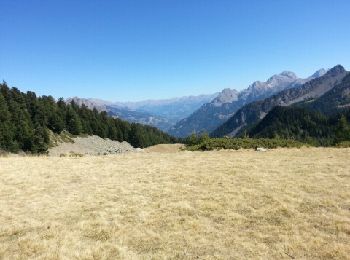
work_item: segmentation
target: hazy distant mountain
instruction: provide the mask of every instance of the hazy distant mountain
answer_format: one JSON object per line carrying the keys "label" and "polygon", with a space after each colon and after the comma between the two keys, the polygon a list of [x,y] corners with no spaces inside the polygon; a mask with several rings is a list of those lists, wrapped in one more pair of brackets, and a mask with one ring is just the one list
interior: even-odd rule
{"label": "hazy distant mountain", "polygon": [[[251,126],[266,116],[267,113],[276,106],[288,106],[297,103],[319,98],[340,83],[347,74],[345,70],[342,66],[338,65],[331,69],[324,75],[307,82],[305,84],[286,89],[268,98],[250,103],[241,108],[228,120],[214,131],[212,132],[211,136],[222,136],[226,135],[230,136],[234,136],[244,128]],[[318,76],[321,74],[317,73],[315,74]]]}
{"label": "hazy distant mountain", "polygon": [[100,111],[107,111],[109,115],[123,119],[132,122],[140,123],[157,127],[165,131],[167,130],[178,121],[192,113],[202,105],[208,102],[217,96],[217,92],[216,94],[207,95],[191,96],[160,100],[149,100],[134,102],[113,102],[89,98],[90,99],[76,97],[67,99],[67,103],[73,100],[79,105],[85,104],[87,106],[91,109],[95,108]]}
{"label": "hazy distant mountain", "polygon": [[69,102],[74,101],[77,105],[82,106],[83,104],[89,108],[90,109],[96,108],[99,111],[106,111],[106,108],[107,106],[112,104],[113,103],[108,101],[97,99],[90,98],[86,98],[72,97],[74,98],[70,98],[66,99],[66,103],[71,103]]}
{"label": "hazy distant mountain", "polygon": [[177,98],[158,100],[148,100],[136,102],[117,102],[113,104],[115,105],[135,110],[148,112],[148,113],[166,118],[173,124],[182,119],[188,116],[204,104],[210,101],[218,95],[218,93],[213,93],[215,94],[192,96],[186,96]]}
{"label": "hazy distant mountain", "polygon": [[257,81],[253,83],[246,89],[240,92],[233,89],[225,89],[214,99],[210,102],[203,105],[190,116],[180,121],[174,126],[170,128],[169,133],[175,136],[182,137],[188,136],[192,133],[211,132],[227,120],[239,109],[246,104],[254,101],[263,99],[279,92],[282,90],[299,86],[308,81],[322,75],[326,72],[323,68],[314,73],[313,75],[306,79],[298,78],[293,72],[285,71],[271,77],[265,82]]}
{"label": "hazy distant mountain", "polygon": [[116,118],[120,118],[129,122],[141,123],[141,124],[154,126],[164,131],[165,131],[171,127],[172,125],[169,119],[164,117],[159,116],[140,110],[133,110],[128,108],[115,106],[106,106],[106,110],[109,115]]}
{"label": "hazy distant mountain", "polygon": [[147,112],[138,110],[131,109],[126,107],[118,106],[111,102],[97,99],[90,99],[74,97],[67,99],[67,102],[71,102],[72,100],[80,106],[84,104],[91,109],[95,108],[99,111],[105,111],[111,116],[115,118],[119,118],[125,120],[129,122],[141,123],[142,124],[154,126],[162,130],[165,130],[171,127],[172,125],[168,119],[159,116],[153,115]]}

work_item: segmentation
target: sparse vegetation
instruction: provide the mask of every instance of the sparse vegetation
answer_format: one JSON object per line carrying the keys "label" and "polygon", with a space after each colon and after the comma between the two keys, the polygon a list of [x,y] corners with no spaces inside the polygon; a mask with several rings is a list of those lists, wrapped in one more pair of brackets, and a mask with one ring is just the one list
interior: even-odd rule
{"label": "sparse vegetation", "polygon": [[258,153],[252,150],[196,152],[158,153],[146,152],[103,157],[16,157],[0,158],[0,259],[348,259],[350,252],[350,213],[349,209],[350,149],[320,148],[273,149],[265,153]]}

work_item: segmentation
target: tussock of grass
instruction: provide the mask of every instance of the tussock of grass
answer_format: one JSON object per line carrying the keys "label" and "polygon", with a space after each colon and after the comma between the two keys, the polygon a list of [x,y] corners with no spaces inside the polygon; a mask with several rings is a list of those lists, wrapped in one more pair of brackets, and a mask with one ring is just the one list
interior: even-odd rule
{"label": "tussock of grass", "polygon": [[320,148],[273,149],[265,153],[258,153],[251,150],[227,151],[163,153],[132,153],[115,156],[70,158],[66,157],[16,157],[0,158],[0,259],[191,259],[347,259],[350,254],[350,188],[350,149]]}

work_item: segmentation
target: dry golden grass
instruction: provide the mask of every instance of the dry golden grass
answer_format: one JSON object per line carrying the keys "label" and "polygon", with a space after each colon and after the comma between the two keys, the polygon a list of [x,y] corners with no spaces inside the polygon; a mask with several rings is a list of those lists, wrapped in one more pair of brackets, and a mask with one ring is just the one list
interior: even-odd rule
{"label": "dry golden grass", "polygon": [[0,259],[204,259],[347,259],[350,253],[350,149],[326,149],[305,148],[272,150],[265,153],[250,151],[184,152],[174,153],[133,153],[114,156],[73,158],[17,157],[0,158]]}

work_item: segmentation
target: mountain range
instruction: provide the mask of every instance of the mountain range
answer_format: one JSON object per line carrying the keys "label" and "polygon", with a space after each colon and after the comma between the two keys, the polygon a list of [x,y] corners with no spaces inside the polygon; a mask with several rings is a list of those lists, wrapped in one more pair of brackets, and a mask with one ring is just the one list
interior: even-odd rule
{"label": "mountain range", "polygon": [[154,126],[164,131],[166,131],[178,121],[188,116],[205,103],[210,101],[217,96],[218,92],[213,94],[193,96],[187,96],[176,98],[160,100],[149,100],[134,102],[114,102],[90,98],[83,98],[75,97],[66,99],[66,102],[70,103],[72,101],[79,105],[85,104],[88,108],[93,109],[94,107],[99,111],[106,111],[110,116],[123,119],[130,122],[134,122]]}
{"label": "mountain range", "polygon": [[292,104],[288,106],[276,106],[261,120],[258,123],[247,129],[246,135],[255,138],[268,138],[291,139],[309,143],[315,145],[327,146],[332,145],[343,145],[350,140],[350,72],[347,74],[340,83],[336,84],[333,88],[324,94],[317,98],[309,98],[304,101]]}
{"label": "mountain range", "polygon": [[[51,96],[43,96],[39,97],[33,92],[29,91],[25,93],[14,87],[10,89],[5,82],[0,85],[0,148],[9,151],[30,151],[36,153],[46,152],[50,142],[50,131],[55,134],[61,134],[63,130],[75,135],[97,135],[103,138],[109,138],[113,140],[126,141],[137,147],[145,147],[156,144],[191,140],[192,136],[187,139],[177,139],[165,133],[154,127],[124,121],[118,118],[124,117],[133,122],[139,121],[143,118],[150,124],[161,124],[151,113],[157,113],[159,117],[170,125],[180,117],[174,113],[179,110],[179,114],[183,116],[198,108],[189,118],[203,111],[203,107],[215,108],[206,110],[202,115],[203,122],[212,123],[209,119],[219,117],[212,111],[221,112],[222,118],[229,118],[211,133],[211,137],[237,137],[247,136],[255,138],[274,138],[291,139],[318,145],[345,145],[350,139],[350,73],[343,68],[340,64],[326,71],[322,69],[306,79],[301,79],[291,72],[283,72],[273,76],[265,82],[255,82],[246,89],[239,92],[235,90],[225,89],[218,95],[179,98],[170,100],[148,101],[129,103],[116,103],[95,99],[72,98],[65,101],[61,98],[57,101]],[[217,140],[203,137],[196,139],[201,140]],[[226,142],[225,138],[218,140]]]}
{"label": "mountain range", "polygon": [[324,112],[327,111],[334,111],[341,107],[345,107],[349,106],[349,84],[343,82],[343,80],[348,80],[348,73],[342,66],[337,65],[321,76],[313,79],[299,86],[283,90],[268,98],[250,103],[242,107],[227,121],[212,132],[211,136],[215,137],[228,136],[235,136],[245,131],[249,132],[249,129],[253,127],[268,115],[269,112],[277,106],[292,106],[290,105],[301,106],[307,108]]}
{"label": "mountain range", "polygon": [[[235,136],[248,133],[259,137],[256,126],[262,122],[267,123],[263,119],[277,106],[294,107],[290,110],[277,110],[276,115],[293,113],[293,108],[305,109],[326,115],[336,112],[340,109],[349,107],[349,84],[341,84],[347,77],[348,73],[340,64],[329,70],[321,69],[305,79],[297,77],[293,72],[285,71],[270,77],[266,82],[258,81],[253,82],[249,87],[241,91],[226,88],[219,93],[210,95],[192,96],[162,100],[148,100],[136,102],[113,102],[96,99],[85,99],[76,97],[67,99],[67,103],[73,101],[80,106],[84,104],[91,109],[95,108],[99,111],[106,111],[108,115],[129,121],[154,126],[176,137],[186,137],[193,133],[198,134],[208,132],[212,137]],[[270,115],[268,122],[273,122]],[[300,115],[304,113],[296,110]]]}
{"label": "mountain range", "polygon": [[241,91],[238,91],[234,89],[225,89],[215,98],[212,101],[202,105],[201,107],[188,117],[181,120],[171,127],[168,132],[173,135],[179,137],[185,137],[193,133],[199,134],[205,132],[209,133],[217,128],[235,114],[235,112],[245,105],[258,100],[262,100],[275,94],[283,90],[293,88],[301,85],[326,73],[326,69],[320,69],[306,79],[298,78],[293,72],[287,71],[272,76],[265,82],[257,81],[253,83],[247,88]]}

